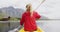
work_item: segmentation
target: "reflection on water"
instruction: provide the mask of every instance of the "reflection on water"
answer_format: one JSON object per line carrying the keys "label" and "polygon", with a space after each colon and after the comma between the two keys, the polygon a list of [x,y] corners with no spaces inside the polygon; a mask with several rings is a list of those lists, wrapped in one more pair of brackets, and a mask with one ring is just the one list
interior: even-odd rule
{"label": "reflection on water", "polygon": [[39,23],[38,26],[42,28],[45,32],[60,32],[60,27],[59,23],[60,25],[60,20],[44,20],[40,22],[37,23]]}
{"label": "reflection on water", "polygon": [[6,22],[8,21],[1,22],[0,20],[0,32],[8,32],[8,31],[13,29],[17,27],[18,25],[19,27],[19,22],[8,22],[10,21]]}
{"label": "reflection on water", "polygon": [[0,32],[7,32],[9,29],[8,23],[0,23]]}
{"label": "reflection on water", "polygon": [[[60,20],[39,20],[38,22],[37,20],[37,25],[41,28],[46,32],[60,32],[60,27],[59,23],[60,25]],[[0,21],[0,31],[3,32],[9,31],[14,29],[15,28],[19,26],[19,22],[11,22],[10,23],[10,27],[8,23],[10,22],[8,22],[6,23],[1,23]]]}

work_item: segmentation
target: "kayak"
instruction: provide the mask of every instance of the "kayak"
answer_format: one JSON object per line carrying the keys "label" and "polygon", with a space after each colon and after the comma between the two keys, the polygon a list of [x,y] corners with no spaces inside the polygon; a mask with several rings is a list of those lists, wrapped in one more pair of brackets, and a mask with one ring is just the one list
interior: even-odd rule
{"label": "kayak", "polygon": [[[40,28],[38,27],[36,32],[45,32]],[[17,32],[25,32],[23,27],[22,29]]]}

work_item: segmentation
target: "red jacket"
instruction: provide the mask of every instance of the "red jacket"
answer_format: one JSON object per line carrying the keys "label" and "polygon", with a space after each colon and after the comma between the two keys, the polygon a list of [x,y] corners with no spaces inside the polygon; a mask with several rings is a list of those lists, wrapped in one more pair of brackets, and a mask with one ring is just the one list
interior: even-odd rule
{"label": "red jacket", "polygon": [[33,16],[30,16],[30,12],[25,12],[22,16],[22,18],[20,22],[20,25],[23,25],[24,23],[24,30],[30,31],[33,30],[37,29],[36,20],[36,18],[40,18],[42,16],[38,15],[38,13],[37,12],[33,12]]}

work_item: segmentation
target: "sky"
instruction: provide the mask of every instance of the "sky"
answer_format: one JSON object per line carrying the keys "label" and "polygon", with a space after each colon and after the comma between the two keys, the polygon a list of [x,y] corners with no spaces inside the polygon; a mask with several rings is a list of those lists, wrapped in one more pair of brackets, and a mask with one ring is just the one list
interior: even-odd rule
{"label": "sky", "polygon": [[[5,7],[12,6],[16,8],[21,8],[26,9],[25,6],[29,3],[31,3],[33,8],[32,7],[33,10],[36,9],[35,12],[36,11],[41,15],[45,16],[50,19],[60,19],[60,0],[45,0],[45,2],[41,5],[39,4],[44,0],[0,0],[0,8]],[[37,9],[36,8],[38,5],[39,7]],[[40,5],[40,6],[39,6],[39,5]]]}

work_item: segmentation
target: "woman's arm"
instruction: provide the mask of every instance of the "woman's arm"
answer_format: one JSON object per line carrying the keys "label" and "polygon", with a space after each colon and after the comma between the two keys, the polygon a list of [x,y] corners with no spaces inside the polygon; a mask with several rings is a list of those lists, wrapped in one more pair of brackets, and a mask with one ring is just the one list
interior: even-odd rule
{"label": "woman's arm", "polygon": [[25,19],[23,18],[25,18],[23,13],[21,20],[20,21],[20,25],[23,25]]}
{"label": "woman's arm", "polygon": [[36,12],[35,11],[35,16],[36,20],[40,19],[42,17]]}

